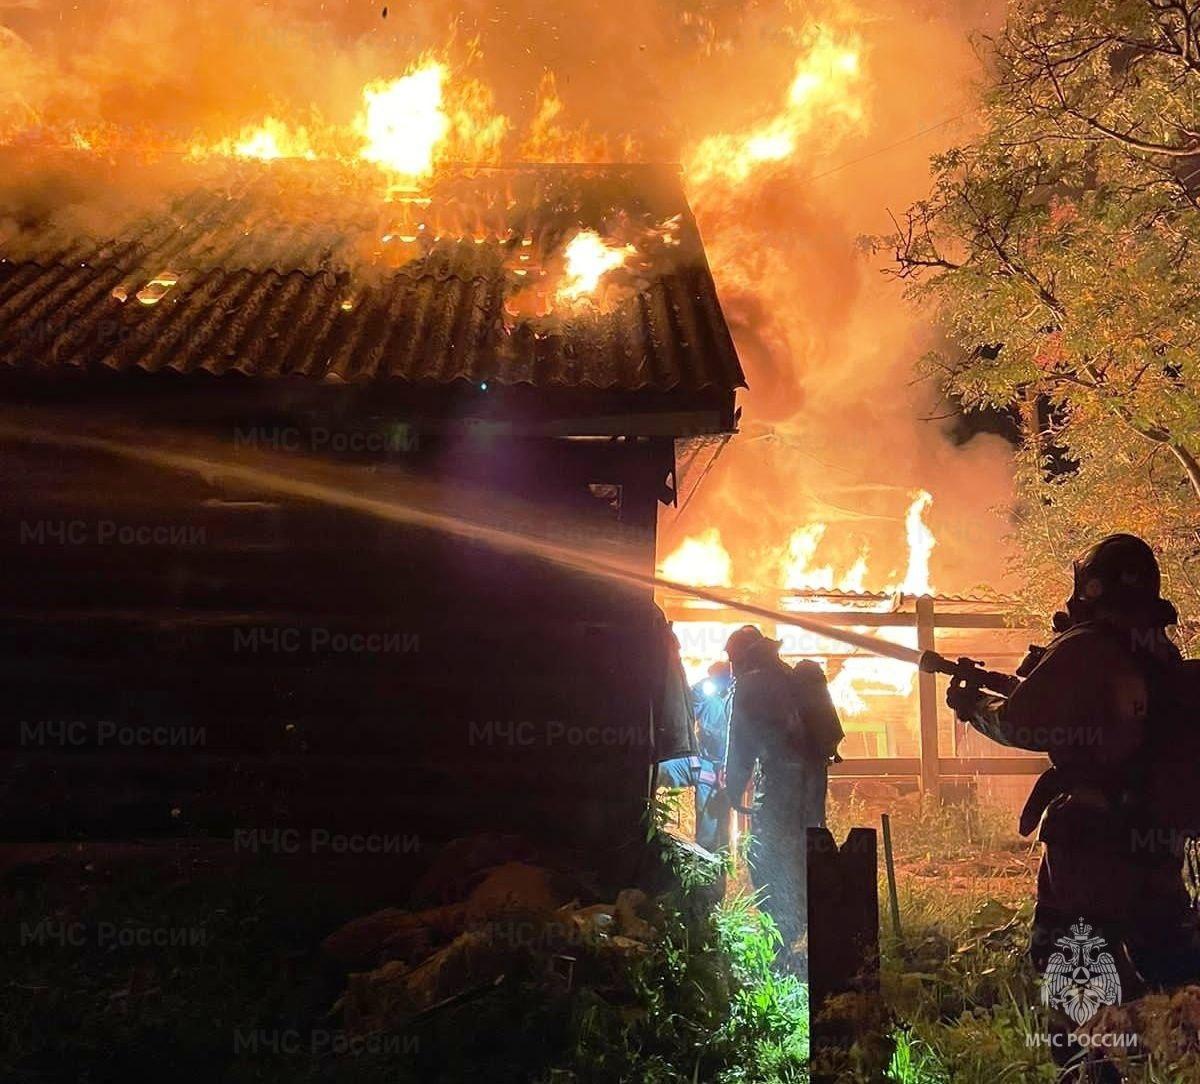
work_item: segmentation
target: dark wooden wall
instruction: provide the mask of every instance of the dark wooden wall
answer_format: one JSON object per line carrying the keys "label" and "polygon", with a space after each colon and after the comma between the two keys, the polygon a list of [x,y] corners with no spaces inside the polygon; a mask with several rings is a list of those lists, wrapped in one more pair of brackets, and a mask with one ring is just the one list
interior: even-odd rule
{"label": "dark wooden wall", "polygon": [[[645,595],[426,529],[400,526],[312,502],[291,501],[87,452],[8,443],[0,447],[0,561],[4,586],[0,606],[0,835],[9,840],[198,835],[222,839],[278,828],[403,838],[414,877],[446,838],[473,832],[517,832],[534,842],[590,853],[603,878],[619,882],[637,857],[651,761],[651,705],[662,677],[662,619]],[[570,457],[524,448],[522,471],[548,508],[567,509],[581,539],[615,529],[601,503],[581,493]],[[627,478],[625,517],[652,540],[657,460]],[[442,448],[435,457],[444,472],[456,457]],[[618,476],[637,460],[625,449]],[[487,480],[477,460],[465,473]]]}

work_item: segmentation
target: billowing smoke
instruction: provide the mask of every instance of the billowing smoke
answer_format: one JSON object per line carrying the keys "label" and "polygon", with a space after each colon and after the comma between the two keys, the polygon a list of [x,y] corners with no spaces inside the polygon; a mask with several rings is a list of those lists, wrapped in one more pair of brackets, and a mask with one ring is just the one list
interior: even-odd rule
{"label": "billowing smoke", "polygon": [[961,448],[949,443],[935,388],[914,378],[915,364],[934,334],[856,243],[860,235],[888,230],[887,212],[919,198],[928,181],[927,157],[970,129],[979,63],[968,38],[987,21],[983,9],[942,0],[922,4],[720,0],[615,4],[589,0],[473,0],[463,5],[377,0],[262,2],[207,0],[178,5],[126,0],[0,0],[0,143],[46,142],[93,149],[91,171],[47,157],[35,170],[0,175],[0,243],[16,245],[22,222],[49,208],[83,229],[155,206],[197,168],[188,148],[218,146],[269,116],[331,148],[353,128],[366,83],[397,78],[431,56],[446,64],[461,116],[490,118],[488,131],[463,120],[455,133],[499,158],[559,156],[680,161],[748,380],[743,427],[682,517],[664,516],[664,550],[715,524],[732,556],[735,582],[780,586],[782,557],[796,528],[825,522],[814,562],[847,570],[867,552],[867,588],[894,582],[904,563],[904,513],[918,487],[934,495],[928,519],[940,541],[933,560],[935,586],[945,591],[999,583],[1011,477],[1007,449],[997,438],[977,437]]}
{"label": "billowing smoke", "polygon": [[[796,111],[787,73],[775,75],[774,90],[742,130],[768,139],[760,152],[769,157],[782,117],[795,146],[781,161],[764,161],[747,176],[718,177],[693,186],[693,200],[749,381],[743,435],[732,443],[701,494],[671,531],[688,535],[700,524],[716,522],[735,562],[735,581],[778,587],[790,535],[807,525],[828,523],[808,563],[870,590],[897,583],[904,577],[904,514],[915,490],[926,489],[935,498],[926,516],[940,542],[933,558],[934,586],[946,592],[1002,584],[1011,478],[1009,447],[996,437],[977,436],[961,448],[947,440],[946,413],[933,383],[916,379],[916,361],[933,344],[934,332],[902,298],[899,284],[881,274],[884,262],[856,251],[856,237],[888,231],[888,211],[920,198],[928,183],[928,156],[970,129],[979,63],[967,37],[973,18],[963,6],[908,9],[882,3],[855,11],[831,8],[824,23],[835,41],[817,72],[834,85],[813,86],[810,68],[798,66],[802,104],[807,86],[818,117]],[[801,56],[819,55],[823,43],[801,40]],[[728,162],[728,145],[713,140],[717,163]],[[852,575],[864,553],[867,576]]]}

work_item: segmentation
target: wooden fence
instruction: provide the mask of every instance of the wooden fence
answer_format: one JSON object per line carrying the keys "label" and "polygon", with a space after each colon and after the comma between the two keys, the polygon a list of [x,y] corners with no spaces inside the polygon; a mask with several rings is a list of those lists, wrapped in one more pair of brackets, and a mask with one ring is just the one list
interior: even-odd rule
{"label": "wooden fence", "polygon": [[[839,628],[916,628],[916,648],[951,653],[938,633],[993,630],[1020,631],[1021,627],[999,602],[981,599],[870,595],[835,592],[798,592],[781,596],[775,609],[803,606],[803,614]],[[917,756],[850,757],[833,768],[834,777],[916,779],[923,793],[939,796],[943,782],[957,782],[982,776],[1033,776],[1049,767],[1047,759],[1038,755],[942,756],[939,739],[939,707],[946,679],[920,672],[917,684]],[[744,624],[747,617],[734,607],[699,607],[684,596],[664,595],[658,601],[678,632],[689,623]],[[995,669],[1012,669],[1018,659],[1010,649],[984,653],[985,661]],[[787,625],[754,619],[766,636],[778,638]],[[839,658],[863,657],[862,653],[847,653]],[[826,657],[826,651],[810,652],[816,658]],[[828,608],[813,608],[821,602]],[[891,609],[878,608],[890,603]]]}

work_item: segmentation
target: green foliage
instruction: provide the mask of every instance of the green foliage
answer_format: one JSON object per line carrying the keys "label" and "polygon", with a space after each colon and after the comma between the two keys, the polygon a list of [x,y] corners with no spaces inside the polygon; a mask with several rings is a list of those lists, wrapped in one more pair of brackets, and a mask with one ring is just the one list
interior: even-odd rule
{"label": "green foliage", "polygon": [[[1016,836],[1013,810],[983,802],[941,803],[912,795],[890,797],[885,806],[891,815],[903,935],[896,937],[884,906],[881,940],[881,985],[892,1022],[883,1024],[893,1041],[885,1078],[905,1084],[1054,1080],[1053,1068],[1044,1049],[1029,1046],[1026,1036],[1045,1030],[1036,1015],[1040,1012],[1035,976],[1024,958],[1032,907],[1033,876],[1028,861],[1029,844]],[[839,836],[851,825],[877,823],[880,809],[854,799],[831,807],[831,829]],[[1018,870],[1008,881],[990,875],[997,868]],[[881,873],[880,900],[886,901],[886,886]],[[857,1079],[879,1079],[862,1073]]]}
{"label": "green foliage", "polygon": [[[729,847],[718,850],[713,856],[715,861],[702,860],[698,854],[682,846],[671,830],[678,827],[684,836],[690,838],[694,833],[694,791],[690,788],[658,788],[651,800],[644,818],[647,828],[646,840],[652,850],[658,850],[684,894],[715,885],[721,875],[731,876],[735,867],[734,854]],[[739,861],[744,861],[748,837],[741,837],[739,849]],[[690,812],[692,823],[688,824]]]}
{"label": "green foliage", "polygon": [[[894,1050],[886,1078],[899,1084],[991,1084],[997,1082],[1053,1084],[1059,1074],[1044,1047],[1030,1047],[1027,1036],[1045,1033],[1048,1023],[1038,998],[1037,977],[1024,957],[1031,913],[1028,902],[1018,909],[973,893],[965,894],[958,912],[917,895],[917,914],[942,916],[937,922],[917,921],[906,911],[905,938],[884,940],[883,981],[886,997],[900,1023],[893,1029]],[[1174,995],[1157,995],[1159,1003],[1145,1006],[1135,1022],[1114,1021],[1114,1031],[1137,1031],[1153,1053],[1117,1054],[1123,1079],[1133,1084],[1174,1084],[1197,1079],[1200,1058],[1191,1047],[1200,1019],[1199,1001],[1187,989]],[[919,891],[925,896],[946,895],[940,887],[933,884]]]}
{"label": "green foliage", "polygon": [[680,823],[684,815],[685,799],[693,793],[689,788],[660,787],[656,789],[649,803],[645,818],[647,843],[652,841],[655,837],[666,833],[671,826]]}
{"label": "green foliage", "polygon": [[888,1078],[898,1084],[950,1084],[950,1077],[934,1051],[922,1040],[914,1037],[906,1029],[897,1029],[894,1034],[895,1051],[888,1069]]}
{"label": "green foliage", "polygon": [[774,966],[775,953],[782,945],[782,938],[769,915],[754,908],[755,898],[738,894],[717,909],[713,917],[719,943],[730,959],[737,985],[723,1039],[730,1047],[736,1067],[724,1071],[718,1079],[724,1082],[759,1081],[789,1081],[803,1079],[808,1056],[808,1016],[807,987],[793,975],[779,973]]}
{"label": "green foliage", "polygon": [[[313,1031],[338,1032],[342,1022],[330,1008],[343,986],[340,976],[323,975],[316,946],[345,916],[333,901],[302,893],[267,869],[230,878],[169,875],[49,886],[46,879],[7,880],[0,898],[4,984],[0,989],[0,1080],[139,1080],[150,1065],[175,1081],[388,1082],[399,1084],[470,1080],[586,1084],[633,1081],[662,1084],[791,1084],[808,1079],[807,988],[773,966],[780,934],[750,896],[737,895],[714,908],[698,905],[706,891],[679,888],[654,901],[654,937],[627,951],[591,942],[579,946],[569,989],[534,966],[469,1002],[414,1022],[396,1053],[315,1054],[303,1045]],[[1015,879],[1009,894],[993,899],[994,880],[971,882],[960,876],[985,854],[1017,856],[1028,847],[1013,838],[1010,813],[897,797],[889,802],[901,879],[902,938],[884,921],[881,973],[886,1015],[876,1006],[847,1002],[843,1016],[860,1042],[845,1055],[834,1080],[907,1084],[1050,1084],[1056,1074],[1045,1049],[1026,1040],[1047,1030],[1034,974],[1026,959],[1032,878]],[[1196,1080],[1197,1055],[1172,1049],[1171,1036],[1193,1036],[1200,1027],[1200,1001],[1180,995],[1136,1028],[1154,1044],[1155,1055],[1127,1066],[1131,1082]],[[101,922],[129,929],[205,930],[199,944],[105,949],[90,935],[75,944],[41,943],[21,934],[47,917],[94,932]],[[300,1051],[237,1050],[235,1034],[298,1035]],[[863,803],[834,806],[838,822],[874,823],[876,818]],[[953,889],[945,878],[907,873],[928,861],[958,870]]]}
{"label": "green foliage", "polygon": [[1165,555],[1168,581],[1188,613],[1197,616],[1196,502],[1200,487],[1200,260],[1200,137],[1194,117],[1200,80],[1196,30],[1200,7],[1194,0],[1162,5],[1149,0],[1015,0],[1002,33],[986,43],[993,74],[983,102],[983,129],[973,141],[935,158],[932,191],[903,215],[893,235],[873,242],[894,251],[896,273],[910,284],[912,297],[931,306],[954,345],[928,357],[929,368],[966,406],[1011,408],[1021,419],[1025,438],[1018,478],[1024,498],[1019,519],[1033,610],[1045,612],[1061,599],[1066,561],[1101,534],[1126,528],[1143,534]]}
{"label": "green foliage", "polygon": [[548,1079],[579,1081],[642,1080],[665,1084],[687,1084],[692,1081],[716,1081],[722,1084],[786,1084],[807,1079],[807,990],[794,976],[778,974],[772,965],[780,937],[769,917],[754,910],[751,900],[739,897],[700,917],[683,899],[661,899],[663,914],[660,936],[647,953],[631,959],[617,988],[583,991],[569,1029],[569,1056]]}

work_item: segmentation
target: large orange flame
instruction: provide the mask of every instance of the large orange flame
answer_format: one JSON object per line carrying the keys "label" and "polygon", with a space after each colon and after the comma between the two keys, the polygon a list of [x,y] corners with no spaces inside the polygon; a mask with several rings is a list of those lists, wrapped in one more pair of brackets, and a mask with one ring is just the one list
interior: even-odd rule
{"label": "large orange flame", "polygon": [[449,132],[450,120],[443,107],[443,86],[448,74],[446,67],[438,61],[430,61],[401,77],[390,81],[374,81],[363,88],[363,108],[354,125],[364,142],[359,157],[402,175],[420,177],[432,172],[437,148]]}
{"label": "large orange flame", "polygon": [[[908,698],[915,692],[916,672],[911,666],[891,659],[864,655],[855,655],[839,660],[830,682],[830,693],[841,714],[849,720],[867,713],[872,700],[879,697]],[[815,521],[793,531],[783,564],[781,587],[788,590],[837,591],[862,591],[869,577],[868,553],[862,551],[853,563],[840,572],[831,563],[816,563],[817,553],[827,531],[827,524]],[[700,586],[729,586],[733,581],[733,562],[714,527],[686,539],[660,566],[665,578]],[[922,489],[914,494],[904,515],[906,552],[904,578],[883,588],[883,593],[931,594],[930,558],[937,541],[924,518],[933,501],[931,495]],[[676,630],[681,642],[685,666],[690,676],[698,675],[721,652],[721,638],[732,629],[699,621],[677,623]],[[909,628],[880,628],[877,635],[893,642],[915,647],[915,631]],[[827,610],[836,605],[820,598],[792,600],[794,607]],[[871,603],[869,609],[888,609],[888,602]],[[816,651],[838,652],[837,645],[830,641],[828,647]],[[865,604],[856,603],[845,612],[849,613]],[[869,632],[864,626],[855,631]]]}
{"label": "large orange flame", "polygon": [[693,153],[687,169],[688,181],[695,186],[715,181],[740,183],[765,164],[785,161],[796,154],[801,138],[819,125],[826,124],[835,118],[846,124],[857,125],[864,119],[862,102],[855,92],[861,78],[860,47],[856,39],[839,39],[826,29],[814,31],[807,49],[797,60],[793,79],[779,108],[743,132],[717,134],[703,139]]}
{"label": "large orange flame", "polygon": [[847,570],[839,575],[831,565],[814,566],[813,562],[819,545],[827,532],[827,524],[816,522],[794,530],[789,542],[783,586],[790,590],[835,590],[860,592],[864,591],[868,568],[867,555],[864,550]]}
{"label": "large orange flame", "polygon": [[918,490],[906,513],[905,521],[908,552],[908,563],[904,579],[897,589],[904,593],[918,595],[931,594],[933,590],[930,578],[930,558],[937,540],[923,518],[933,499],[928,491]]}
{"label": "large orange flame", "polygon": [[596,290],[604,276],[623,265],[636,250],[631,245],[615,245],[605,241],[595,230],[581,230],[573,237],[564,250],[565,266],[564,276],[557,295],[559,301],[568,303],[590,297]]}
{"label": "large orange flame", "polygon": [[197,143],[190,148],[189,155],[195,159],[215,155],[270,161],[289,158],[312,160],[316,157],[307,128],[301,126],[293,127],[284,121],[272,116],[268,116],[258,125],[245,126],[236,138],[224,140],[214,146]]}
{"label": "large orange flame", "polygon": [[660,563],[659,569],[662,576],[677,583],[684,583],[696,586],[727,587],[732,584],[732,559],[722,543],[719,529],[709,528],[696,535],[685,539],[680,546]]}

